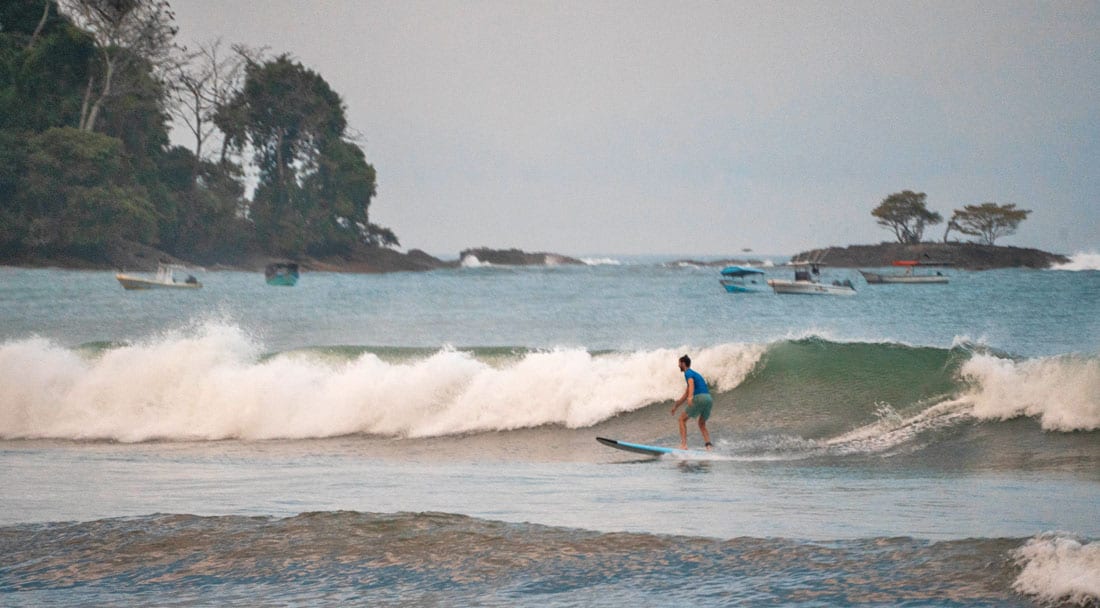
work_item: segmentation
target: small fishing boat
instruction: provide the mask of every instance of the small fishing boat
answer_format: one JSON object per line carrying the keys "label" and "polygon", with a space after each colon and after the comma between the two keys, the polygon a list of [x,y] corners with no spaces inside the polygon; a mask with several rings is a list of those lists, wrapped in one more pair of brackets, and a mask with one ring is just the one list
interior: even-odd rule
{"label": "small fishing boat", "polygon": [[945,266],[951,264],[947,262],[923,262],[915,260],[902,260],[893,262],[893,266],[904,267],[904,273],[880,273],[858,270],[868,284],[945,284],[949,282],[947,277],[938,271],[934,274],[914,274],[914,268],[920,266]]}
{"label": "small fishing boat", "polygon": [[721,271],[722,279],[721,277],[720,282],[728,293],[750,293],[759,292],[763,290],[766,284],[763,279],[764,271],[755,268],[738,266],[728,266]]}
{"label": "small fishing boat", "polygon": [[820,281],[820,263],[814,262],[790,264],[796,268],[794,280],[771,279],[767,281],[776,294],[813,295],[828,295],[849,296],[857,294],[851,280],[835,281],[828,284]]}
{"label": "small fishing boat", "polygon": [[188,274],[186,279],[181,281],[176,279],[175,272],[184,273],[188,270],[182,265],[164,264],[158,264],[156,275],[152,278],[141,277],[119,273],[116,278],[125,290],[160,289],[164,288],[173,289],[195,289],[202,288],[202,284],[192,275]]}
{"label": "small fishing boat", "polygon": [[274,263],[266,266],[265,271],[265,277],[268,285],[279,286],[294,286],[297,282],[299,278],[299,266],[295,263]]}

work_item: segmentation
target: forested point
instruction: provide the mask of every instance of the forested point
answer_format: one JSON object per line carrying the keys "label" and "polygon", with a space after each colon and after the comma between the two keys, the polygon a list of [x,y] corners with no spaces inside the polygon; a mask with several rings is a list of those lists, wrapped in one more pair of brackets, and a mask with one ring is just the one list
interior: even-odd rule
{"label": "forested point", "polygon": [[[88,266],[155,265],[160,256],[206,265],[244,265],[267,258],[342,260],[392,259],[398,240],[393,231],[369,222],[370,203],[376,194],[376,172],[348,132],[345,103],[321,76],[287,55],[213,41],[190,50],[178,44],[170,5],[157,0],[6,0],[0,4],[0,261]],[[173,145],[168,134],[172,125],[193,137],[192,146]]]}

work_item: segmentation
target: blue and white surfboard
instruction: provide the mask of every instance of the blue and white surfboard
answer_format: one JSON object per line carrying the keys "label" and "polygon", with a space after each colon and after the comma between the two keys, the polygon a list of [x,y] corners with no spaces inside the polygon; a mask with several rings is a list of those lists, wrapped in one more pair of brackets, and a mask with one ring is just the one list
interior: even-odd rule
{"label": "blue and white surfboard", "polygon": [[709,456],[709,452],[694,450],[687,450],[627,442],[597,436],[596,440],[602,444],[607,446],[626,451],[656,457],[667,455],[671,455],[685,457],[705,457]]}

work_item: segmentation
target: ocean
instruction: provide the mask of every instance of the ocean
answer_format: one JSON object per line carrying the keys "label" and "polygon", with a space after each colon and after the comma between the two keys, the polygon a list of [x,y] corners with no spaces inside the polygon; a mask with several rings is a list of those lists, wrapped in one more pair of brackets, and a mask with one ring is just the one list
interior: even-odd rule
{"label": "ocean", "polygon": [[[825,268],[825,280],[851,279],[859,293],[846,298],[725,293],[716,268],[649,257],[592,256],[584,266],[497,267],[480,264],[430,272],[375,275],[304,273],[297,287],[268,287],[259,272],[198,272],[203,290],[127,292],[109,272],[0,268],[0,606],[160,605],[581,606],[1100,606],[1100,259],[1082,253],[1062,269],[946,270],[948,285],[867,285],[854,270]],[[705,457],[651,459],[601,446],[595,436],[673,447],[680,442],[670,407],[685,387],[676,359],[689,354],[716,397],[709,428],[716,448]],[[790,269],[767,263],[767,278],[789,278]],[[689,445],[701,448],[699,429],[689,423]]]}

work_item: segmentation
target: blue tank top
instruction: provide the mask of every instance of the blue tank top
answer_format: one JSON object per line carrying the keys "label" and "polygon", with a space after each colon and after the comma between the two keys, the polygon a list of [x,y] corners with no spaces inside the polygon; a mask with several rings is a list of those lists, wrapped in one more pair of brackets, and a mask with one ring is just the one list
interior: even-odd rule
{"label": "blue tank top", "polygon": [[709,392],[708,386],[702,376],[697,372],[689,368],[684,372],[685,380],[691,379],[694,380],[694,388],[693,395],[702,394],[708,394]]}

